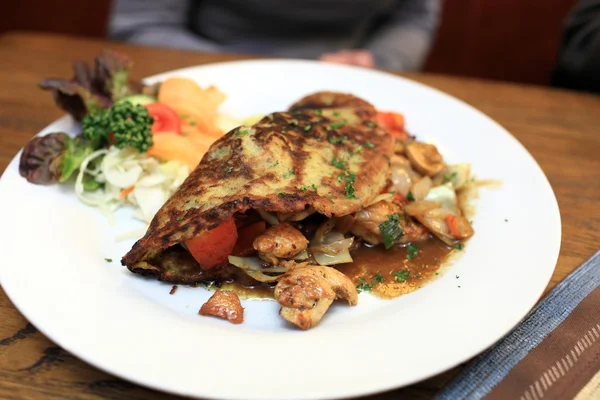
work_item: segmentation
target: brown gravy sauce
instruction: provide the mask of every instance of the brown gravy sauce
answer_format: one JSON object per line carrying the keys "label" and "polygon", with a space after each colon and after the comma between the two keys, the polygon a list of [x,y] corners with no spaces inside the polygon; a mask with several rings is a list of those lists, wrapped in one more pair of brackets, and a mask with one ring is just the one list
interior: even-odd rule
{"label": "brown gravy sauce", "polygon": [[[438,239],[434,238],[427,241],[413,244],[420,250],[413,259],[408,260],[408,246],[396,246],[387,250],[382,246],[369,247],[364,245],[352,254],[354,262],[336,267],[339,270],[351,279],[355,285],[359,285],[362,278],[366,284],[372,285],[372,293],[382,298],[394,298],[411,292],[421,287],[426,283],[437,276],[440,268],[453,250]],[[382,282],[372,280],[378,273],[383,278]],[[401,279],[397,278],[393,273],[401,273]]]}
{"label": "brown gravy sauce", "polygon": [[[389,299],[409,293],[421,287],[439,274],[439,270],[453,250],[438,239],[434,238],[427,241],[413,244],[420,250],[414,258],[408,260],[408,246],[401,247],[397,246],[387,250],[382,246],[362,246],[352,253],[353,263],[337,265],[337,269],[349,277],[356,286],[360,285],[362,278],[368,285],[372,285],[371,293],[379,297]],[[216,285],[212,285],[211,289],[233,290],[242,298],[273,298],[274,285],[259,283],[252,285],[244,284],[237,281],[229,281]],[[372,281],[377,274],[383,278],[382,282]],[[402,283],[393,273],[401,273]]]}

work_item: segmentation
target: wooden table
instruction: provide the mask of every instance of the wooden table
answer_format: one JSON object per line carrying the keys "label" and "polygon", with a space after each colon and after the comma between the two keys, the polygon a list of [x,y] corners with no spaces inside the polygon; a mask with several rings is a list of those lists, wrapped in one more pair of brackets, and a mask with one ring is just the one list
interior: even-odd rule
{"label": "wooden table", "polygon": [[[600,246],[600,146],[600,97],[540,87],[491,82],[438,75],[412,74],[407,77],[447,92],[476,107],[500,123],[522,142],[537,160],[548,177],[557,196],[563,223],[562,246],[557,266],[548,290],[594,253]],[[135,47],[105,42],[44,35],[17,33],[0,37],[0,172],[4,169],[15,154],[34,134],[63,114],[54,104],[50,95],[39,90],[36,85],[41,78],[70,76],[70,60],[90,60],[103,48],[109,47],[128,53],[135,61],[134,76],[138,78],[173,69],[213,62],[250,58],[220,54],[203,54]],[[51,342],[23,318],[0,288],[0,399],[42,398],[47,399],[87,399],[100,398],[123,399],[164,399],[170,396],[142,388],[106,374],[84,363]],[[412,398],[430,398],[459,371],[461,367],[407,388],[374,396],[368,399],[394,399],[404,396]]]}

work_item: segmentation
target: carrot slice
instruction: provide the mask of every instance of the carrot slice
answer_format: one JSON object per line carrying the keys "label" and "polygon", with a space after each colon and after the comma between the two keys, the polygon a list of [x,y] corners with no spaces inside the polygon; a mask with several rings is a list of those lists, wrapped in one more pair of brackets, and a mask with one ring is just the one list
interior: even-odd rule
{"label": "carrot slice", "polygon": [[147,150],[148,155],[156,157],[163,160],[177,160],[187,165],[192,169],[196,167],[212,143],[213,142],[203,144],[198,141],[195,141],[187,137],[170,132],[163,132],[153,136],[154,145]]}
{"label": "carrot slice", "polygon": [[215,118],[218,108],[225,99],[225,95],[213,86],[203,89],[194,81],[190,79],[180,77],[165,80],[161,85],[158,96],[159,103],[163,103],[176,110],[179,114],[183,121],[184,125],[188,124],[192,126],[196,126],[202,132],[216,136],[221,136],[222,132],[216,127]]}
{"label": "carrot slice", "polygon": [[130,186],[130,187],[124,189],[120,192],[118,197],[121,199],[125,198],[126,197],[134,190],[134,186]]}
{"label": "carrot slice", "polygon": [[458,217],[453,215],[447,215],[445,219],[447,225],[450,231],[450,232],[454,237],[459,238],[461,237],[461,230],[460,232]]}

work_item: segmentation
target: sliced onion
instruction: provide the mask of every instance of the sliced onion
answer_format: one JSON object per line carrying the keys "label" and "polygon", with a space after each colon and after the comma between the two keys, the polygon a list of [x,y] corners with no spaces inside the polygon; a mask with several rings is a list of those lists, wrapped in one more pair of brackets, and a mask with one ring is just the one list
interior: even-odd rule
{"label": "sliced onion", "polygon": [[410,190],[415,200],[422,200],[426,198],[432,187],[432,179],[426,176],[413,183]]}
{"label": "sliced onion", "polygon": [[469,182],[470,178],[470,164],[458,164],[456,165],[449,165],[447,168],[448,172],[448,176],[453,184],[455,189],[459,189],[463,187],[467,183]]}
{"label": "sliced onion", "polygon": [[287,221],[300,221],[315,213],[316,212],[313,207],[308,207],[306,210],[299,212],[279,213],[277,214],[278,218],[278,220],[282,222]]}
{"label": "sliced onion", "polygon": [[398,167],[392,166],[392,173],[391,178],[394,190],[395,190],[401,194],[406,197],[410,189],[412,182],[412,178],[408,171],[406,167]]}
{"label": "sliced onion", "polygon": [[392,193],[384,193],[377,196],[371,201],[364,206],[364,208],[366,208],[380,201],[386,201],[391,202],[394,196]]}
{"label": "sliced onion", "polygon": [[[244,257],[228,256],[228,260],[230,264],[243,270],[247,275],[260,282],[274,282],[281,278],[282,274],[288,271],[289,267],[282,266],[262,268],[259,257]],[[266,273],[278,273],[279,275],[274,276],[270,275],[266,275]]]}
{"label": "sliced onion", "polygon": [[273,214],[267,211],[261,209],[257,209],[258,212],[263,220],[267,222],[271,225],[277,225],[279,222],[278,218]]}
{"label": "sliced onion", "polygon": [[460,215],[460,211],[458,207],[458,203],[456,194],[451,184],[447,184],[445,185],[437,186],[431,189],[425,198],[425,200],[430,201],[434,201],[440,203],[442,208],[446,209],[457,215]]}
{"label": "sliced onion", "polygon": [[354,238],[344,238],[344,235],[338,232],[333,231],[326,234],[323,238],[322,242],[313,242],[313,244],[309,249],[309,250],[318,264],[325,266],[351,262],[353,261],[351,256],[349,250],[353,243]]}
{"label": "sliced onion", "polygon": [[305,250],[304,250],[292,258],[294,260],[301,261],[305,260],[309,258],[309,255],[307,251]]}
{"label": "sliced onion", "polygon": [[404,206],[404,209],[409,216],[415,217],[423,214],[432,209],[438,208],[442,205],[440,203],[432,201],[420,200],[422,201],[417,201],[409,203]]}
{"label": "sliced onion", "polygon": [[335,227],[337,220],[336,218],[330,218],[319,226],[319,227],[316,231],[313,240],[314,243],[323,243],[325,235],[327,234]]}

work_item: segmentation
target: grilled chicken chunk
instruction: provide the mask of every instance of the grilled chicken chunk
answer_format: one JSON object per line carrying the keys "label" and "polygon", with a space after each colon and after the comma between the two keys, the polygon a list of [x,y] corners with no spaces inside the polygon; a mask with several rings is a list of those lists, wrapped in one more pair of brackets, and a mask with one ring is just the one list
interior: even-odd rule
{"label": "grilled chicken chunk", "polygon": [[307,266],[305,267],[297,268],[285,274],[279,281],[275,288],[274,297],[282,306],[280,313],[284,319],[304,330],[314,327],[321,319],[335,299],[339,298],[346,299],[350,305],[357,305],[358,295],[355,287],[349,278],[334,268],[321,266]]}
{"label": "grilled chicken chunk", "polygon": [[254,240],[253,245],[254,249],[257,250],[260,258],[273,264],[278,265],[280,259],[290,259],[306,249],[309,242],[301,232],[289,224],[285,223],[281,223],[272,226]]}
{"label": "grilled chicken chunk", "polygon": [[243,322],[243,314],[244,310],[237,294],[231,291],[217,290],[201,308],[198,313],[201,315],[210,315],[225,319],[235,324],[239,324]]}
{"label": "grilled chicken chunk", "polygon": [[406,243],[426,240],[430,237],[426,228],[417,224],[405,215],[401,207],[395,203],[384,201],[380,201],[364,209],[355,214],[354,223],[351,230],[353,234],[361,238],[372,245],[383,243],[383,238],[379,226],[383,222],[387,221],[389,216],[396,214],[399,216],[399,223],[404,234],[397,240],[397,243]]}

